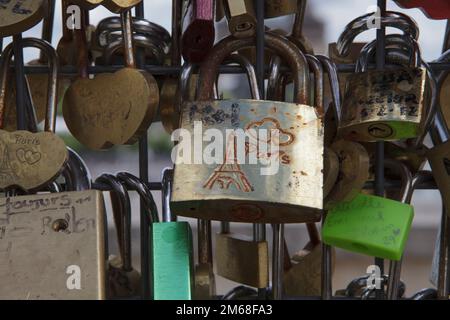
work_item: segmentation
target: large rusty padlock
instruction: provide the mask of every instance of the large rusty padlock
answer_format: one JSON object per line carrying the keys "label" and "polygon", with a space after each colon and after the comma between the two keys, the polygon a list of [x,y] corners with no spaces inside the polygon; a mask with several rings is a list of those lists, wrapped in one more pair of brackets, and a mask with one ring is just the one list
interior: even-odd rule
{"label": "large rusty padlock", "polygon": [[[174,177],[174,189],[171,201],[172,211],[178,215],[232,222],[287,223],[319,221],[323,203],[322,189],[323,183],[323,136],[322,111],[308,105],[309,101],[309,69],[306,59],[298,48],[276,35],[266,34],[265,39],[268,46],[287,62],[292,70],[294,81],[295,103],[274,102],[247,100],[231,100],[213,101],[213,86],[219,64],[232,52],[255,44],[255,39],[240,39],[226,38],[216,46],[201,67],[199,89],[197,101],[185,104],[182,111],[180,134],[192,134],[200,128],[218,130],[226,142],[224,157],[211,164],[186,164],[179,152],[182,144],[177,145],[177,155]],[[252,135],[240,152],[255,157],[259,161],[263,160],[278,165],[278,172],[262,172],[263,166],[239,163],[237,155],[236,131],[229,129],[238,129],[247,130]],[[271,133],[270,137],[255,137],[255,132],[267,127]],[[268,152],[258,148],[268,144],[279,145],[278,150]],[[279,194],[284,194],[281,201]]]}

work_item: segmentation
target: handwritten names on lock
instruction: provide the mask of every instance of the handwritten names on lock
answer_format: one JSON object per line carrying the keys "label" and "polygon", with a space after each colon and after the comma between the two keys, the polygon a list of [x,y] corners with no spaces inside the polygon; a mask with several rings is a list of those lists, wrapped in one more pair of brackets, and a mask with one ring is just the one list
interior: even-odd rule
{"label": "handwritten names on lock", "polygon": [[343,232],[348,240],[357,243],[377,243],[385,247],[396,248],[402,244],[405,231],[408,227],[409,215],[405,214],[404,209],[410,210],[410,206],[394,201],[371,196],[360,195],[352,201],[339,203],[330,213],[326,220],[326,227],[329,231],[333,229],[339,232]]}
{"label": "handwritten names on lock", "polygon": [[[101,299],[105,297],[105,265],[104,218],[105,214],[102,192],[93,190],[78,192],[72,192],[12,197],[0,199],[0,276],[2,283],[0,290],[0,299]],[[79,271],[79,277],[80,289],[75,290],[67,284],[73,274],[67,272],[69,266],[76,266]]]}
{"label": "handwritten names on lock", "polygon": [[404,68],[392,70],[370,70],[369,72],[359,73],[350,76],[347,84],[345,96],[345,107],[343,110],[343,117],[344,121],[358,121],[393,120],[401,120],[420,121],[423,104],[425,87],[426,73],[425,69],[421,68]]}
{"label": "handwritten names on lock", "polygon": [[56,232],[61,232],[67,235],[87,233],[96,230],[96,221],[95,217],[85,217],[83,211],[86,207],[91,205],[95,200],[92,195],[75,193],[62,193],[60,194],[52,194],[32,196],[6,198],[0,202],[0,240],[10,238],[20,238],[34,235],[39,238],[50,236]]}

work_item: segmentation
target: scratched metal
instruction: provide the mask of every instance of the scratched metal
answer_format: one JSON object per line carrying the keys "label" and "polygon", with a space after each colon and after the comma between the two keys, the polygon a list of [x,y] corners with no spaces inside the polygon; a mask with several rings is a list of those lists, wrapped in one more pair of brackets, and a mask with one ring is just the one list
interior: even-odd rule
{"label": "scratched metal", "polygon": [[[97,191],[80,192],[51,194],[6,198],[0,200],[0,299],[38,300],[43,299],[105,299],[105,276],[104,209],[103,195]],[[63,229],[56,232],[58,226]]]}
{"label": "scratched metal", "polygon": [[406,68],[397,70],[385,70],[381,71],[373,70],[363,73],[357,73],[350,76],[346,86],[341,125],[339,135],[360,141],[393,140],[417,137],[422,129],[421,126],[425,94],[426,72],[424,68]]}
{"label": "scratched metal", "polygon": [[0,1],[0,37],[6,37],[18,34],[31,28],[37,24],[45,15],[47,11],[47,5],[48,1],[44,0],[14,0],[4,1]]}
{"label": "scratched metal", "polygon": [[59,175],[68,159],[68,152],[64,141],[56,135],[50,132],[33,133],[26,131],[22,131],[8,132],[0,129],[0,190],[3,190],[14,187],[19,187],[27,191],[34,191],[49,183]]}
{"label": "scratched metal", "polygon": [[[242,100],[227,100],[225,101],[197,102],[186,104],[183,109],[181,127],[189,132],[189,137],[194,142],[194,122],[198,121],[203,124],[203,132],[208,129],[218,129],[224,141],[222,151],[224,157],[213,164],[198,163],[194,164],[179,164],[180,154],[175,166],[174,183],[171,206],[172,210],[176,215],[223,221],[278,223],[298,223],[319,220],[323,202],[323,124],[315,109],[309,106],[282,102]],[[255,151],[259,142],[257,137],[248,139],[245,154],[249,154],[248,150],[255,152],[259,161],[255,164],[250,164],[247,157],[245,163],[240,163],[231,157],[234,139],[226,138],[226,129],[279,129],[279,151],[272,154],[268,145],[269,152]],[[271,175],[261,175],[261,169],[267,167],[268,154],[270,154],[274,169],[278,163],[278,171]],[[204,140],[203,149],[212,142]],[[226,146],[225,140],[232,141]],[[240,152],[236,146],[235,153]]]}

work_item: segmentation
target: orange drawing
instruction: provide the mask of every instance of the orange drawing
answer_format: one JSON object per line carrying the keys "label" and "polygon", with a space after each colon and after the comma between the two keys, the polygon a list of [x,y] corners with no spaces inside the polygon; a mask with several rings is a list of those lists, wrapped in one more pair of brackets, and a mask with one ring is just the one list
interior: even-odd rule
{"label": "orange drawing", "polygon": [[211,189],[217,184],[220,189],[228,190],[232,186],[233,186],[240,191],[245,192],[251,192],[254,190],[253,188],[239,164],[236,157],[237,153],[237,140],[235,134],[231,133],[228,139],[227,138],[228,143],[224,161],[223,164],[218,167],[208,179],[203,188]]}
{"label": "orange drawing", "polygon": [[[260,150],[261,143],[264,143],[266,146],[271,145],[278,145],[278,147],[285,147],[290,145],[294,142],[295,138],[294,134],[286,130],[282,129],[279,121],[275,118],[267,117],[260,121],[255,121],[248,124],[246,128],[245,128],[249,134],[250,138],[251,138],[249,142],[246,142],[246,152],[247,154],[255,152],[258,159],[269,159],[273,157],[275,160],[280,159],[282,164],[290,164],[290,158],[288,154],[284,151],[278,149],[278,152],[272,153],[268,150],[264,152]],[[257,130],[262,128],[263,126],[269,133],[266,141],[260,141],[259,137],[253,135],[254,131],[249,131],[247,130],[253,129]],[[276,136],[272,136],[271,130],[278,130],[279,134]]]}

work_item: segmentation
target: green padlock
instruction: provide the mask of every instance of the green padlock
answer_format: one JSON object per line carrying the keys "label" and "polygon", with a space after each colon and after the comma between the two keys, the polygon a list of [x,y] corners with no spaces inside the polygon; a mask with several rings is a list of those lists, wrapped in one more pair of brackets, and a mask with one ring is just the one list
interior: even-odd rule
{"label": "green padlock", "polygon": [[153,296],[154,300],[192,300],[194,285],[192,231],[188,222],[177,222],[175,218],[171,214],[169,205],[173,178],[173,171],[166,168],[163,172],[162,208],[163,206],[163,223],[152,223],[152,242],[153,276],[152,274]]}
{"label": "green padlock", "polygon": [[[402,182],[403,186],[402,191],[401,202],[370,195],[360,194],[350,202],[342,202],[329,211],[322,230],[323,242],[329,245],[341,248],[350,251],[391,260],[398,261],[401,259],[411,227],[414,214],[414,210],[413,206],[409,205],[412,190],[411,186],[412,180],[410,172],[405,176],[402,172]],[[397,166],[397,161],[386,159],[386,165],[392,164]]]}

